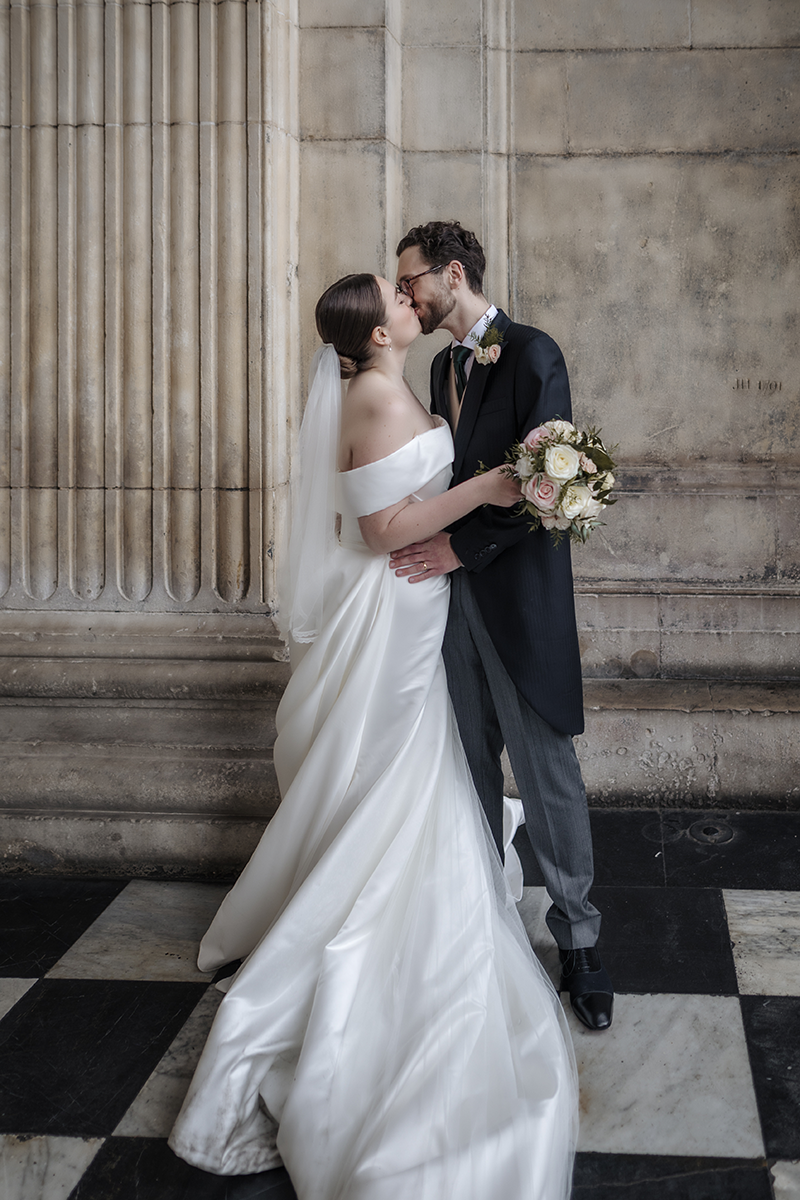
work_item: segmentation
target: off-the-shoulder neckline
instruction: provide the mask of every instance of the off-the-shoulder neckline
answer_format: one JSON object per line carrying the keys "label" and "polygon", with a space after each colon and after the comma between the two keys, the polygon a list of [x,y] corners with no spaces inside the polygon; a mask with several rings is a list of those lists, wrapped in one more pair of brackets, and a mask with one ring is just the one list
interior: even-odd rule
{"label": "off-the-shoulder neckline", "polygon": [[408,446],[421,439],[433,433],[439,432],[443,429],[450,429],[443,417],[438,416],[439,424],[418,434],[389,454],[380,458],[353,468],[343,471],[337,472],[341,476],[349,476],[380,463],[384,462],[405,450]]}

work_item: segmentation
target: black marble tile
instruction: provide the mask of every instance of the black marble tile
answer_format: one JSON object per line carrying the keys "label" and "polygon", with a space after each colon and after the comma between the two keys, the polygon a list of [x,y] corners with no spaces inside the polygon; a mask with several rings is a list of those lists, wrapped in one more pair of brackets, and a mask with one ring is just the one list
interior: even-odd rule
{"label": "black marble tile", "polygon": [[665,883],[664,860],[659,813],[651,811],[638,811],[590,810],[594,855],[596,885],[663,887]]}
{"label": "black marble tile", "polygon": [[800,813],[730,812],[689,813],[673,811],[662,816],[667,885],[673,887],[689,886],[752,889],[800,890]]}
{"label": "black marble tile", "polygon": [[800,997],[741,996],[740,1000],[758,1107],[767,1155],[774,1158],[787,1159],[800,1159]]}
{"label": "black marble tile", "polygon": [[136,981],[44,980],[36,982],[0,1023],[0,1133],[104,1136],[111,1133],[207,988],[205,983]]}
{"label": "black marble tile", "polygon": [[45,975],[126,885],[127,880],[103,881],[86,881],[34,878],[3,878],[0,884],[0,976],[30,978]]}
{"label": "black marble tile", "polygon": [[[609,885],[646,886],[663,887],[665,882],[659,816],[657,812],[647,811],[590,810],[595,870],[595,883]],[[524,824],[517,832],[513,842],[522,863],[525,886],[544,886],[544,880]]]}
{"label": "black marble tile", "polygon": [[576,1159],[572,1196],[572,1200],[656,1200],[771,1200],[772,1193],[767,1164],[763,1161],[647,1155],[579,1153]]}
{"label": "black marble tile", "polygon": [[252,1175],[221,1177],[204,1172],[184,1162],[173,1153],[162,1139],[112,1137],[106,1141],[85,1173],[70,1195],[69,1200],[296,1200],[296,1194],[285,1170],[279,1169]]}
{"label": "black marble tile", "polygon": [[599,946],[616,990],[621,993],[676,993],[722,995],[736,995],[738,988],[723,899],[720,890],[692,888],[675,889],[596,887],[590,895],[603,917]]}

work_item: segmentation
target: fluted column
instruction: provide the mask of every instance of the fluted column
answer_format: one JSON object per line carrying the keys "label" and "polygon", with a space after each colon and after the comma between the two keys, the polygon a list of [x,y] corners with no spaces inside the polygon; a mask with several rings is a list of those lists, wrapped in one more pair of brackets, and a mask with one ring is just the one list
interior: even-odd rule
{"label": "fluted column", "polygon": [[[11,581],[11,473],[10,450],[11,360],[11,246],[12,240],[11,171],[0,171],[0,598],[7,594]],[[0,0],[0,161],[10,164],[11,160],[10,8],[8,0]]]}
{"label": "fluted column", "polygon": [[[170,611],[260,607],[273,600],[272,551],[281,517],[293,416],[297,379],[283,346],[297,359],[296,275],[297,155],[296,105],[285,98],[296,87],[297,24],[292,5],[266,0],[155,0],[151,2],[0,2],[0,127],[0,151],[12,168],[0,177],[0,589],[7,607]],[[267,347],[278,346],[282,370],[264,369]]]}
{"label": "fluted column", "polygon": [[59,255],[61,338],[65,371],[59,390],[65,412],[66,444],[61,484],[66,490],[68,518],[67,541],[68,587],[75,597],[90,602],[101,595],[105,585],[105,476],[104,263],[102,231],[104,220],[104,139],[103,6],[96,3],[80,3],[76,7],[64,6],[60,13],[60,48],[62,87],[60,140],[62,231]]}

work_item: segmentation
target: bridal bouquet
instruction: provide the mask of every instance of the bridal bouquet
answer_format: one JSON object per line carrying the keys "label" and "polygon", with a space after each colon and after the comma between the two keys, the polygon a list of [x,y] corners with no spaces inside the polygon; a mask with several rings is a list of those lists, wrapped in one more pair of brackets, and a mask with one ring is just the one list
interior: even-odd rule
{"label": "bridal bouquet", "polygon": [[530,431],[522,442],[515,443],[506,454],[507,473],[519,481],[522,493],[521,510],[533,518],[532,530],[540,525],[549,530],[556,546],[565,535],[572,541],[584,544],[593,528],[602,523],[598,519],[604,508],[616,502],[611,494],[615,481],[613,472],[615,464],[595,428],[581,432],[569,421],[553,419]]}

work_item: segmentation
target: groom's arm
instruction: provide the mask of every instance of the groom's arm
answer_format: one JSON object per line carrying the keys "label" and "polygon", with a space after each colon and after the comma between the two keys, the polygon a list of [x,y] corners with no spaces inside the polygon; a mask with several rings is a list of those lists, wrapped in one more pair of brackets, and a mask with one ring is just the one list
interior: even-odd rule
{"label": "groom's arm", "polygon": [[[514,373],[512,401],[515,409],[516,436],[521,440],[530,430],[557,416],[568,420],[571,416],[571,402],[568,376],[565,362],[559,347],[548,335],[538,332],[521,349]],[[516,515],[510,511],[488,506],[478,510],[451,533],[450,551],[468,571],[480,572],[504,550],[526,537],[544,536],[544,531],[530,532],[530,518],[526,515]],[[504,446],[499,461],[509,447]],[[488,461],[487,466],[498,465]]]}
{"label": "groom's arm", "polygon": [[[400,576],[407,576],[411,582],[450,572],[463,565],[469,571],[480,572],[503,551],[526,537],[541,537],[546,534],[542,529],[532,532],[528,515],[514,515],[512,511],[485,505],[451,531],[443,531],[428,541],[404,547],[391,556],[390,566]],[[511,393],[509,402],[514,408],[514,432],[498,450],[496,461],[485,463],[489,466],[499,465],[513,440],[522,438],[533,428],[553,418],[571,419],[571,398],[566,364],[558,345],[547,334],[531,330],[531,335],[520,349],[513,376],[506,385]],[[431,366],[432,397],[435,397],[435,371]],[[427,563],[428,569],[425,575],[420,574],[421,562]]]}

